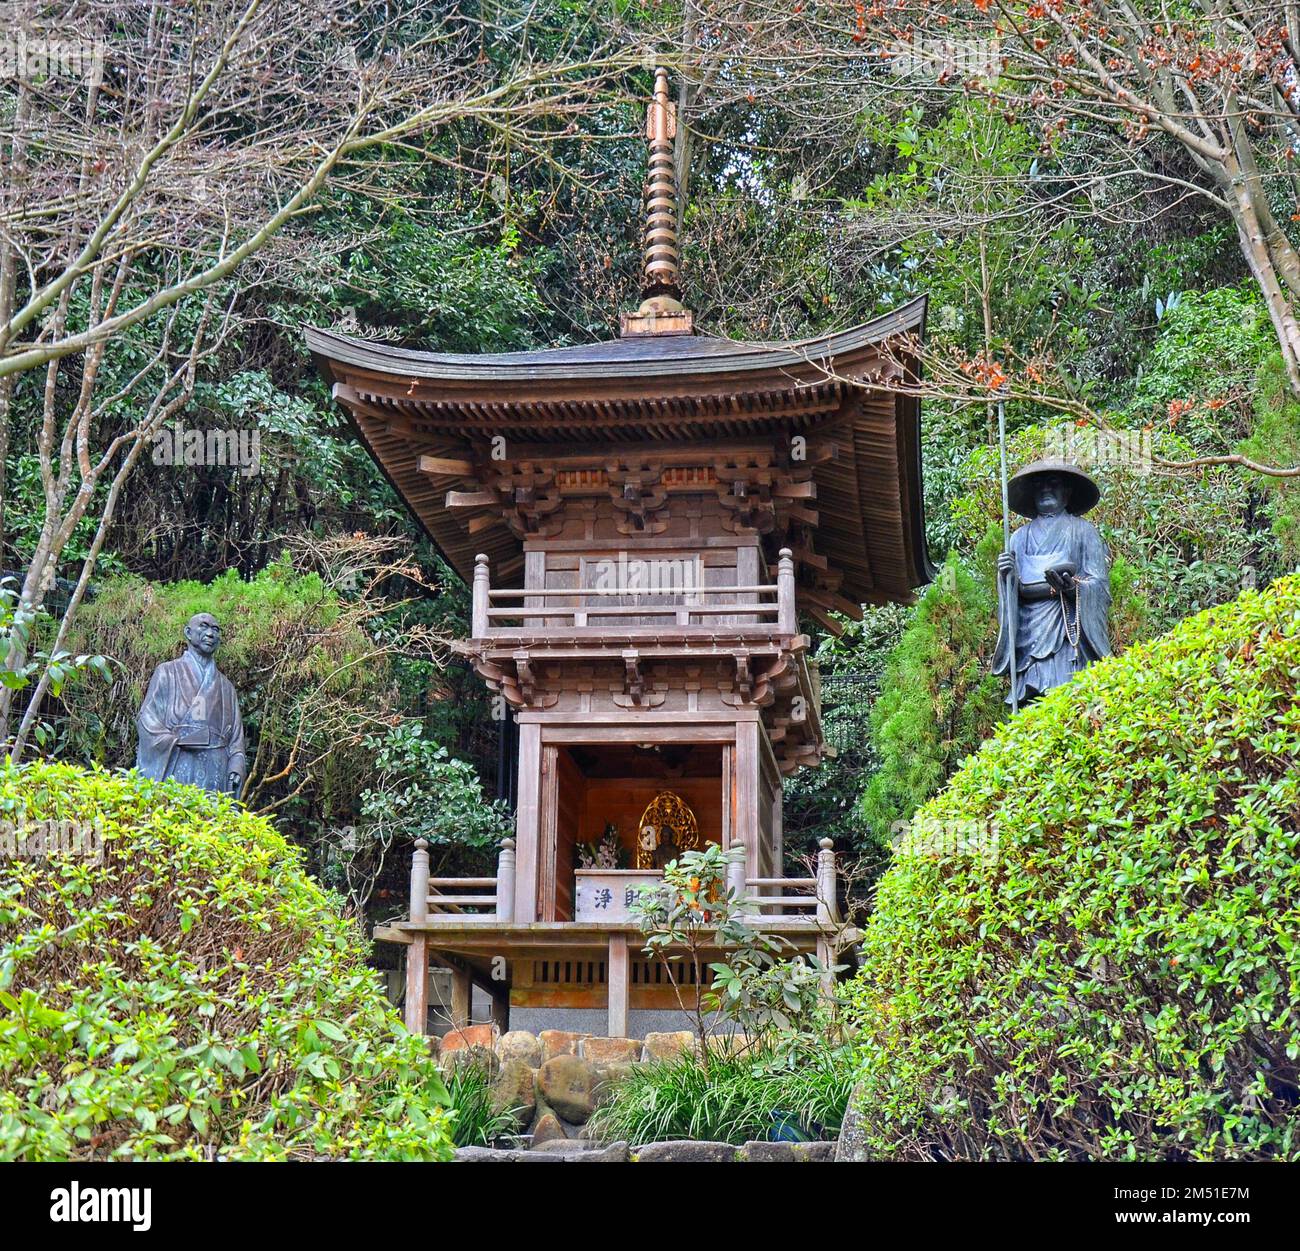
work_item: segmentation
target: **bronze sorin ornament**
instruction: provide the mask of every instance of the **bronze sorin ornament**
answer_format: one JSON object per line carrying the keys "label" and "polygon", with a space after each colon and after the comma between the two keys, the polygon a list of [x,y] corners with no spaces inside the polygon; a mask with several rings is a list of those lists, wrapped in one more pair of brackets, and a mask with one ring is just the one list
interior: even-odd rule
{"label": "bronze sorin ornament", "polygon": [[1008,483],[1008,502],[1017,513],[1031,519],[1010,536],[1009,549],[998,557],[999,634],[991,671],[1007,675],[1014,665],[1013,701],[1020,705],[1064,683],[1090,663],[1110,654],[1108,623],[1110,601],[1108,553],[1095,526],[1082,516],[1098,502],[1100,492],[1094,480],[1078,467],[1063,460],[1041,460],[1022,468]]}
{"label": "bronze sorin ornament", "polygon": [[155,781],[169,778],[215,792],[238,796],[246,774],[244,735],[237,695],[231,682],[217,667],[214,657],[221,640],[220,627],[210,614],[193,615],[183,630],[187,648],[180,658],[160,664],[152,674],[137,720],[139,738],[136,768]]}

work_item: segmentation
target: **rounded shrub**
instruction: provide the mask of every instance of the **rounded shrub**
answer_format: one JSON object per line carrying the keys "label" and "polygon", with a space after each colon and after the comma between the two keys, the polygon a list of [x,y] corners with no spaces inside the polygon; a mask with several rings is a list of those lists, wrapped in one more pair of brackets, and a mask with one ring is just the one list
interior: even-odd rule
{"label": "rounded shrub", "polygon": [[864,939],[864,967],[850,988],[852,1017],[861,1033],[862,1069],[855,1106],[870,1152],[902,1158],[1220,1159],[1300,1156],[1300,579],[1292,577],[1184,622],[1170,634],[1089,669],[1006,724],[919,814],[884,878]]}
{"label": "rounded shrub", "polygon": [[54,1160],[124,1158],[445,1158],[451,1153],[445,1087],[422,1041],[405,1033],[366,963],[366,944],[354,921],[302,871],[301,856],[266,820],[243,813],[227,799],[173,783],[48,763],[15,766],[0,765],[0,1159]]}

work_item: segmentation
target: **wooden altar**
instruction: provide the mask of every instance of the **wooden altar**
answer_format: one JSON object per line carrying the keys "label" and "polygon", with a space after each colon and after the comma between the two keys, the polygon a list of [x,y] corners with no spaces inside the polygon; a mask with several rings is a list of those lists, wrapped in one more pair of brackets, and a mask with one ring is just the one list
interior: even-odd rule
{"label": "wooden altar", "polygon": [[679,296],[671,161],[672,109],[661,73],[648,123],[651,152],[643,300],[608,343],[479,356],[416,351],[310,329],[308,345],[360,438],[425,530],[473,589],[472,633],[459,646],[519,727],[517,827],[493,878],[428,881],[427,852],[416,848],[409,919],[378,933],[408,947],[407,1025],[423,1030],[428,960],[454,968],[462,1016],[471,980],[491,992],[503,1023],[511,1006],[608,1006],[610,1035],[626,1033],[629,1008],[673,1005],[628,921],[575,918],[576,850],[616,824],[633,869],[641,814],[657,793],[675,794],[691,813],[701,838],[729,850],[736,886],[755,898],[755,923],[785,933],[803,950],[829,950],[837,927],[832,849],[823,847],[818,877],[787,878],[782,855],[782,777],[824,756],[818,683],[800,616],[838,630],[834,612],[860,618],[862,604],[906,600],[931,576],[923,538],[918,401],[885,384],[916,363],[885,347],[923,329],[923,299],[863,325],[799,343],[743,343],[696,333]]}

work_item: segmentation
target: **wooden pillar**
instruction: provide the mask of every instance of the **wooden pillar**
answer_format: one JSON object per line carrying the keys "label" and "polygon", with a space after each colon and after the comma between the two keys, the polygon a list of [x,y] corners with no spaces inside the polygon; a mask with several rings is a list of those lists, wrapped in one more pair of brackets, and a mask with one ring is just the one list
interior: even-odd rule
{"label": "wooden pillar", "polygon": [[607,1034],[611,1037],[626,1037],[628,1029],[629,997],[629,956],[627,935],[623,933],[611,933],[609,937],[607,968],[608,1006]]}
{"label": "wooden pillar", "polygon": [[509,1031],[509,991],[503,988],[492,993],[492,1018],[502,1035]]}
{"label": "wooden pillar", "polygon": [[522,721],[519,725],[519,762],[516,828],[516,883],[514,921],[521,924],[537,922],[541,796],[541,727],[538,723]]}
{"label": "wooden pillar", "polygon": [[728,848],[734,843],[733,814],[735,800],[733,779],[734,771],[733,761],[735,752],[734,744],[728,743],[722,747],[722,772],[721,779],[722,801],[722,817],[720,840],[724,849]]}
{"label": "wooden pillar", "polygon": [[746,870],[749,877],[762,877],[760,870],[760,831],[758,817],[760,754],[759,734],[761,725],[755,720],[737,722],[736,727],[736,748],[734,760],[736,804],[732,834],[733,841],[743,843],[746,850]]}
{"label": "wooden pillar", "polygon": [[838,923],[837,891],[838,887],[835,855],[831,838],[824,838],[819,841],[816,882],[817,900],[817,921],[821,931],[818,938],[818,958],[823,967],[822,991],[828,998],[834,995],[834,976],[829,970],[836,954],[830,940],[831,932]]}
{"label": "wooden pillar", "polygon": [[468,971],[454,967],[451,972],[451,987],[452,991],[451,1008],[451,1020],[453,1028],[462,1029],[469,1025],[471,1012],[472,980]]}
{"label": "wooden pillar", "polygon": [[[733,843],[727,854],[726,883],[728,892],[736,902],[747,900],[750,894],[746,886],[747,866],[746,849],[743,844]],[[752,907],[743,903],[739,905],[745,913],[753,911]]]}
{"label": "wooden pillar", "polygon": [[541,755],[537,852],[537,886],[535,894],[537,901],[537,919],[546,922],[553,922],[559,919],[557,903],[558,888],[559,802],[558,798],[559,770],[558,749],[553,745],[543,745]]}
{"label": "wooden pillar", "polygon": [[418,1036],[423,1036],[427,1030],[428,973],[429,969],[428,940],[424,933],[414,934],[407,951],[405,1009],[404,1019],[406,1030]]}
{"label": "wooden pillar", "polygon": [[424,923],[428,920],[429,872],[428,842],[421,838],[416,840],[412,863],[410,886],[409,917],[412,923]]}

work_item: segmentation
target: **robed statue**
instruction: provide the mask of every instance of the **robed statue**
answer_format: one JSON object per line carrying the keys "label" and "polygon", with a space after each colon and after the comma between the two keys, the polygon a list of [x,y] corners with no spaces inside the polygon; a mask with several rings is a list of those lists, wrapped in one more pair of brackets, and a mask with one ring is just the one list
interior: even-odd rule
{"label": "robed statue", "polygon": [[1009,674],[1014,664],[1014,703],[1018,706],[1062,684],[1093,661],[1110,654],[1108,623],[1110,601],[1108,553],[1095,526],[1083,517],[1098,501],[1100,492],[1094,480],[1076,466],[1061,460],[1042,460],[1022,468],[1007,485],[1009,507],[1030,520],[1010,535],[1009,549],[998,558],[999,634],[993,661],[993,674]]}
{"label": "robed statue", "polygon": [[193,615],[183,630],[187,650],[177,659],[159,664],[151,678],[137,718],[138,738],[137,770],[156,781],[170,778],[211,791],[238,795],[246,774],[244,734],[237,695],[231,682],[217,667],[214,655],[221,641],[220,626],[210,614]]}

